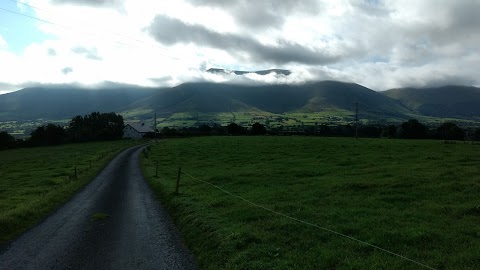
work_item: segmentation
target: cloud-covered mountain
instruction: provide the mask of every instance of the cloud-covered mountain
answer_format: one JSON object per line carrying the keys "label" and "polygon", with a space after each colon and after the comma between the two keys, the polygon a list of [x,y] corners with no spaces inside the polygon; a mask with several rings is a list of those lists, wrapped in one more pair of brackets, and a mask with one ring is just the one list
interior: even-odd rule
{"label": "cloud-covered mountain", "polygon": [[214,113],[229,112],[268,113],[280,114],[287,113],[304,113],[327,112],[333,115],[345,113],[353,114],[357,101],[361,118],[373,120],[395,120],[399,121],[413,117],[429,116],[433,117],[480,120],[480,89],[473,87],[447,86],[438,88],[415,89],[411,88],[389,90],[385,92],[377,92],[357,84],[334,81],[322,81],[295,85],[258,85],[254,86],[210,83],[185,83],[172,88],[152,89],[129,87],[93,90],[88,90],[70,87],[52,87],[28,88],[12,93],[0,95],[0,121],[46,119],[68,119],[76,115],[89,113],[93,111],[124,113],[126,117],[152,118],[154,112],[166,117],[178,112],[199,113]]}
{"label": "cloud-covered mountain", "polygon": [[272,69],[256,71],[247,71],[229,70],[217,68],[211,68],[205,71],[210,73],[217,74],[230,74],[239,75],[252,74],[263,75],[267,75],[272,73],[276,75],[283,75],[287,76],[291,74],[291,70],[279,69]]}
{"label": "cloud-covered mountain", "polygon": [[356,84],[331,81],[324,81],[297,85],[267,85],[253,86],[207,83],[186,83],[170,89],[159,91],[154,95],[134,103],[130,106],[129,110],[143,109],[156,112],[164,115],[176,112],[199,112],[204,113],[215,112],[251,112],[260,111],[279,114],[296,112],[309,113],[327,111],[352,111],[358,101],[362,116],[378,119],[385,118],[404,118],[409,111],[398,102],[380,93]]}

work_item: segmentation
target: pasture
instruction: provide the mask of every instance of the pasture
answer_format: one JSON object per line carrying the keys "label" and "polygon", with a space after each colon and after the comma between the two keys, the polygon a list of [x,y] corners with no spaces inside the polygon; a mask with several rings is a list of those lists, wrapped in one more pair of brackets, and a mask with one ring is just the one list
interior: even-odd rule
{"label": "pasture", "polygon": [[[461,142],[446,144],[440,141],[303,137],[265,137],[207,137],[163,140],[152,146],[150,154],[142,158],[144,173],[159,197],[165,204],[187,243],[203,269],[430,269],[480,269],[480,146]],[[179,195],[173,194],[179,166],[182,170]],[[387,250],[395,255],[346,237],[342,234]]]}
{"label": "pasture", "polygon": [[55,209],[65,202],[73,195],[93,179],[118,152],[132,145],[132,141],[113,141],[111,142],[101,142],[74,144],[46,147],[24,148],[0,151],[0,244],[4,244],[20,234],[44,218]]}

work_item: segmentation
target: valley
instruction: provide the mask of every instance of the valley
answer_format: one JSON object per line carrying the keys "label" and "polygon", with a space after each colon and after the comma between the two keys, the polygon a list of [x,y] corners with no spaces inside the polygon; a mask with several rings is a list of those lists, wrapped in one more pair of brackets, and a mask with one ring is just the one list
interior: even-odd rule
{"label": "valley", "polygon": [[21,138],[26,136],[38,126],[48,123],[65,124],[75,115],[82,115],[95,111],[120,113],[127,122],[144,122],[153,127],[155,112],[157,116],[157,128],[184,128],[205,125],[213,126],[218,125],[225,126],[232,122],[246,127],[258,122],[270,128],[291,128],[314,127],[320,125],[334,126],[354,124],[356,104],[358,103],[359,121],[363,124],[396,124],[412,118],[434,126],[449,120],[463,127],[477,127],[480,122],[480,89],[475,87],[453,86],[420,89],[406,88],[378,92],[357,84],[334,81],[320,81],[294,85],[240,85],[200,82],[183,84],[170,88],[147,88],[128,86],[119,86],[97,90],[68,86],[50,86],[23,89],[12,93],[0,95],[0,129]]}

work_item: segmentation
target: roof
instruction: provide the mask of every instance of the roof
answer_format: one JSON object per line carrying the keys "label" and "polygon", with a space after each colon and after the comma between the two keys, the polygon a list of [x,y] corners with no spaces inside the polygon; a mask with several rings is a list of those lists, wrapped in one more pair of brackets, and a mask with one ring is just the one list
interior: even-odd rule
{"label": "roof", "polygon": [[143,123],[127,123],[126,126],[129,125],[134,129],[140,133],[143,133],[154,132],[154,131],[150,126],[146,125]]}

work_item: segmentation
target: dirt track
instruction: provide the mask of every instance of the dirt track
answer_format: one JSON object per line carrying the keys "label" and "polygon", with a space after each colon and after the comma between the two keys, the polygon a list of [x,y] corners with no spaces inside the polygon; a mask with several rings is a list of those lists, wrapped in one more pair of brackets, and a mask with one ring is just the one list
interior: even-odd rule
{"label": "dirt track", "polygon": [[0,269],[196,269],[195,260],[180,240],[178,234],[166,212],[155,198],[153,193],[141,174],[138,156],[143,147],[133,147],[121,153],[84,189],[40,224],[20,237],[4,249],[0,255]]}

